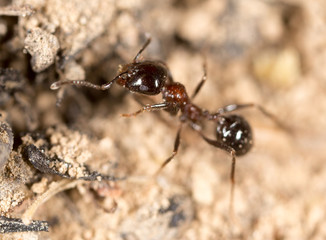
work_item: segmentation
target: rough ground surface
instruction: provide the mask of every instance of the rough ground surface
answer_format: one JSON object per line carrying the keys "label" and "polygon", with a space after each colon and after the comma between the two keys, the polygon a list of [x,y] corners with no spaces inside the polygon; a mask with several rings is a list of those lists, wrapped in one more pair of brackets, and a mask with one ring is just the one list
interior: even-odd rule
{"label": "rough ground surface", "polygon": [[[58,0],[9,1],[0,0],[0,135],[0,149],[4,149],[0,156],[0,214],[3,218],[1,223],[12,228],[10,221],[46,220],[50,227],[50,232],[33,232],[7,233],[0,235],[0,239],[111,239],[116,240],[153,239],[157,240],[182,239],[186,240],[233,239],[326,239],[326,170],[325,165],[326,113],[326,3],[322,0],[309,1],[299,0],[280,1],[244,0],[173,0],[161,1],[141,0],[137,1],[119,0],[70,1]],[[202,77],[202,55],[206,56],[208,79],[195,101],[199,106],[212,111],[231,103],[259,103],[275,115],[292,131],[288,132],[279,128],[256,109],[241,110],[254,129],[254,147],[250,153],[238,159],[236,171],[236,183],[233,218],[229,213],[230,187],[230,155],[208,145],[190,127],[184,128],[179,153],[157,178],[152,177],[162,162],[171,154],[179,119],[166,113],[145,113],[134,118],[122,118],[120,114],[133,112],[140,107],[131,94],[117,85],[105,92],[68,86],[52,92],[48,86],[61,79],[84,80],[100,84],[114,78],[121,64],[130,62],[145,41],[145,33],[151,33],[152,42],[143,54],[144,58],[159,59],[166,62],[175,80],[183,83],[190,94]],[[59,159],[43,169],[36,170],[24,154],[24,147],[32,145],[46,160]],[[117,182],[101,181],[101,177],[88,181],[81,179],[86,167],[101,174],[128,178]],[[214,138],[214,125],[204,123],[205,133]],[[10,142],[9,125],[12,130],[14,138],[13,149]],[[159,95],[152,100],[161,101]],[[36,206],[34,213],[29,206]]]}

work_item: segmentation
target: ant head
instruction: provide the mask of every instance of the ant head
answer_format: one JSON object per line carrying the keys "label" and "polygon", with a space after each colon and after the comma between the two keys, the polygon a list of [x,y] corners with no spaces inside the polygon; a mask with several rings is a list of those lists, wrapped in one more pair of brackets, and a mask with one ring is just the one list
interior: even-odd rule
{"label": "ant head", "polygon": [[253,144],[252,133],[251,127],[247,121],[242,117],[238,115],[229,115],[227,116],[220,116],[219,122],[217,126],[216,131],[217,140],[221,142],[234,149],[237,156],[245,155],[251,148]]}
{"label": "ant head", "polygon": [[122,66],[121,71],[121,77],[117,81],[118,84],[124,87],[133,92],[139,93],[147,95],[156,95],[160,93],[162,89],[170,75],[167,67],[162,63],[158,61],[144,61],[140,62],[136,62]]}

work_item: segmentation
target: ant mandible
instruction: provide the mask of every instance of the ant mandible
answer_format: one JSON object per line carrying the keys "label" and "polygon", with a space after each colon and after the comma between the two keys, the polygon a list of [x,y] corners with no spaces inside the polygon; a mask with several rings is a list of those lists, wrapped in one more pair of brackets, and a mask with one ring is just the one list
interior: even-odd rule
{"label": "ant mandible", "polygon": [[[135,116],[145,111],[164,110],[168,112],[172,115],[176,115],[180,110],[181,114],[179,118],[181,123],[178,129],[174,144],[173,152],[170,157],[165,160],[155,175],[156,175],[174,158],[177,153],[179,148],[181,131],[183,124],[187,122],[208,144],[221,149],[231,154],[232,160],[230,176],[231,186],[231,191],[230,210],[233,200],[235,176],[236,157],[244,155],[251,149],[253,142],[252,130],[249,124],[242,116],[230,113],[240,109],[254,107],[281,126],[282,126],[274,116],[266,111],[262,106],[253,103],[245,104],[233,104],[220,108],[217,112],[212,113],[199,107],[192,102],[206,81],[207,77],[206,63],[203,64],[204,73],[202,78],[191,97],[189,97],[183,84],[174,81],[167,66],[164,62],[149,60],[140,61],[139,57],[149,44],[152,39],[148,38],[131,63],[122,65],[117,76],[106,84],[100,85],[93,84],[89,82],[76,80],[63,80],[55,82],[51,86],[52,91],[64,85],[71,85],[82,86],[92,88],[99,90],[108,90],[115,82],[125,88],[132,92],[148,95],[157,95],[162,93],[162,102],[155,104],[143,106],[140,110],[130,114],[122,114],[122,116],[127,117]],[[201,125],[204,120],[216,121],[216,140],[209,139],[203,134]]]}

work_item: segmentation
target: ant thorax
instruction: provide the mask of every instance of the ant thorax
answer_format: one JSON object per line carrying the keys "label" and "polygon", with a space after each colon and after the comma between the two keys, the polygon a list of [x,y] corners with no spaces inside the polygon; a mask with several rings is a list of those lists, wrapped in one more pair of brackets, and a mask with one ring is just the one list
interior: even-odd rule
{"label": "ant thorax", "polygon": [[180,83],[176,82],[173,83],[165,85],[162,91],[162,97],[165,102],[178,105],[180,108],[190,102],[190,100],[187,93],[184,85]]}

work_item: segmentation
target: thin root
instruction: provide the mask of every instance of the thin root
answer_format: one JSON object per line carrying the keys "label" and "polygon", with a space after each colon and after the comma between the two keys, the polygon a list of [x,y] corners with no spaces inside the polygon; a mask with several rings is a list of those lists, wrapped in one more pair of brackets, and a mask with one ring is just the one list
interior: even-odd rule
{"label": "thin root", "polygon": [[74,188],[80,180],[75,180],[73,181],[66,179],[60,181],[51,183],[48,190],[41,195],[37,197],[33,203],[29,206],[23,215],[22,218],[23,223],[26,225],[30,224],[34,215],[36,211],[40,206],[42,204],[52,197],[58,193],[68,189]]}

